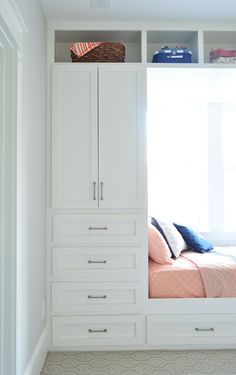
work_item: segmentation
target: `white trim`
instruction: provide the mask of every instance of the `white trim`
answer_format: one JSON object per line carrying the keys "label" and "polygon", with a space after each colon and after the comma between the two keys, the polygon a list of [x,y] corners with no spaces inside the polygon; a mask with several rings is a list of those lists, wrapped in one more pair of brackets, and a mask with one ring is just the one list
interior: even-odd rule
{"label": "white trim", "polygon": [[24,21],[20,11],[16,2],[14,1],[16,0],[8,0],[9,2],[10,8],[11,6],[11,10],[14,14],[15,19],[16,17],[17,22],[17,26],[20,33],[24,33],[28,32],[28,29]]}
{"label": "white trim", "polygon": [[22,349],[21,345],[22,329],[21,325],[22,319],[22,308],[21,304],[22,294],[21,272],[22,266],[22,258],[21,260],[22,252],[22,240],[21,236],[22,232],[21,219],[22,210],[21,203],[22,203],[21,196],[22,192],[21,190],[22,182],[21,180],[22,172],[21,168],[22,164],[22,147],[21,143],[22,123],[22,82],[22,60],[18,57],[17,76],[17,138],[17,142],[16,146],[17,150],[16,171],[17,177],[16,175],[17,183],[16,196],[17,204],[16,211],[17,216],[16,219],[17,223],[16,230],[17,250],[16,257],[16,315],[17,319],[16,330],[16,375],[21,375],[21,353]]}
{"label": "white trim", "polygon": [[142,344],[144,345],[122,345],[116,346],[118,345],[113,345],[107,346],[109,345],[89,346],[68,346],[52,347],[49,351],[56,352],[70,352],[74,351],[81,352],[90,352],[111,351],[109,352],[117,351],[121,352],[126,351],[139,351],[164,350],[168,351],[173,350],[217,350],[236,349],[236,345],[235,342],[224,344],[226,343],[218,344],[207,344],[203,343],[197,344],[192,343],[178,344],[165,344],[161,343],[154,345]]}
{"label": "white trim", "polygon": [[32,355],[26,369],[24,373],[24,375],[40,375],[47,353],[49,349],[50,326],[49,321],[48,321],[36,345]]}
{"label": "white trim", "polygon": [[[224,182],[225,178],[224,173],[225,173],[224,168],[223,131],[223,123],[222,121],[223,113],[228,104],[222,103],[208,103],[208,172],[208,200],[209,220],[209,232],[205,234],[215,246],[219,246],[236,245],[236,232],[228,232],[224,230],[225,226],[225,216],[224,195],[225,197],[224,188],[225,190]],[[214,88],[214,84],[212,81],[212,91]],[[217,90],[216,86],[215,90]]]}
{"label": "white trim", "polygon": [[214,232],[220,231],[224,226],[224,175],[223,154],[222,133],[222,103],[208,103],[207,107],[208,115],[208,185],[208,201],[209,223],[209,227],[210,231]]}
{"label": "white trim", "polygon": [[1,343],[1,370],[5,373],[11,375],[15,374],[15,355],[16,327],[16,107],[17,99],[16,90],[17,74],[16,70],[17,62],[17,55],[16,50],[9,42],[10,36],[5,32],[4,34],[0,28],[0,38],[2,49],[2,66],[1,119],[1,158],[0,162],[2,171],[1,178],[1,248],[0,246],[1,258],[1,334],[2,338]]}
{"label": "white trim", "polygon": [[17,341],[19,318],[16,312],[17,296],[17,239],[17,159],[17,130],[18,120],[20,116],[20,108],[18,107],[19,87],[18,75],[20,72],[20,66],[18,65],[19,57],[22,51],[22,37],[23,33],[26,29],[14,0],[3,0],[1,4],[0,15],[0,45],[2,49],[2,70],[3,76],[1,104],[0,113],[2,124],[0,123],[0,130],[1,136],[0,143],[1,153],[0,157],[1,173],[0,189],[1,193],[0,197],[1,213],[1,241],[0,245],[1,275],[1,290],[0,321],[1,325],[0,358],[0,374],[16,375],[20,370],[17,355]]}
{"label": "white trim", "polygon": [[[3,161],[3,121],[2,117],[3,107],[3,94],[2,85],[0,85],[0,152],[0,208],[0,219],[1,217],[0,224],[1,222],[0,229],[0,241],[1,239],[0,246],[0,332],[2,332],[3,328],[3,294],[4,290],[3,285],[3,206],[2,208],[3,202],[3,167],[2,169]],[[0,373],[3,373],[3,348],[4,344],[3,339],[3,335],[0,335]],[[3,51],[1,44],[1,38],[0,41],[0,83],[3,79],[3,60],[4,56]]]}
{"label": "white trim", "polygon": [[236,246],[236,233],[234,232],[223,232],[220,231],[216,232],[201,232],[201,234],[215,246]]}
{"label": "white trim", "polygon": [[129,22],[116,21],[110,22],[103,22],[105,21],[96,22],[79,21],[75,22],[67,21],[49,21],[49,29],[56,30],[148,30],[173,30],[175,31],[180,30],[185,31],[191,30],[222,31],[229,31],[236,30],[236,23],[218,22],[154,22],[137,22],[133,21]]}
{"label": "white trim", "polygon": [[15,1],[16,0],[1,0],[0,19],[0,21],[4,21],[5,25],[7,25],[8,30],[10,35],[11,34],[14,38],[14,40],[18,47],[21,49],[23,45],[23,33],[27,32],[28,30],[24,22],[18,7]]}

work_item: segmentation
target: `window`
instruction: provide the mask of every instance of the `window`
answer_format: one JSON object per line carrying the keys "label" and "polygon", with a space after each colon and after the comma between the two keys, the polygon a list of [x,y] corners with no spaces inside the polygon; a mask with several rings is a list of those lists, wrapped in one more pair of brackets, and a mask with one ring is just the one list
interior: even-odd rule
{"label": "window", "polygon": [[177,68],[148,68],[148,112],[147,116],[148,150],[148,190],[149,214],[161,217],[167,217],[173,221],[192,226],[200,231],[217,233],[236,232],[236,98],[235,94],[236,80],[236,71],[232,69],[225,69],[213,68],[209,69]]}

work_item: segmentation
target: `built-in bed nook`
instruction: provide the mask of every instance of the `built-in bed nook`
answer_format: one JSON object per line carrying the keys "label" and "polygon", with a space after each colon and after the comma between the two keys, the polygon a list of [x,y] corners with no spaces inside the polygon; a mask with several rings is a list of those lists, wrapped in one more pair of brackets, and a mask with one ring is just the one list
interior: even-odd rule
{"label": "built-in bed nook", "polygon": [[[234,144],[236,105],[233,86],[236,82],[235,71],[204,69],[172,69],[170,73],[168,69],[155,70],[151,68],[148,70],[147,93],[148,118],[147,122],[148,136],[148,187],[149,211],[157,216],[149,218],[148,229],[149,273],[149,298],[201,298],[236,297],[236,247],[232,246],[235,242],[236,219],[233,187],[236,176],[236,160]],[[205,232],[213,241],[208,240],[197,230]]]}

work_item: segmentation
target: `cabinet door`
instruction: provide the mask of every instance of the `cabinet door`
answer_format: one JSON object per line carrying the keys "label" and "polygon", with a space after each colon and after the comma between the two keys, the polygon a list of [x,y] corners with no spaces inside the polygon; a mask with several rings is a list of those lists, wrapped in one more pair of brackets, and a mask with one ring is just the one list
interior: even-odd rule
{"label": "cabinet door", "polygon": [[57,65],[53,66],[52,79],[52,208],[90,208],[98,206],[97,140],[97,67],[89,65],[75,65],[70,64],[66,65]]}
{"label": "cabinet door", "polygon": [[145,72],[143,68],[136,65],[105,65],[99,67],[99,197],[100,195],[99,207],[104,208],[129,208],[144,207],[145,201],[145,181],[146,177],[145,172],[145,114],[146,106],[145,93],[146,89],[145,80]]}

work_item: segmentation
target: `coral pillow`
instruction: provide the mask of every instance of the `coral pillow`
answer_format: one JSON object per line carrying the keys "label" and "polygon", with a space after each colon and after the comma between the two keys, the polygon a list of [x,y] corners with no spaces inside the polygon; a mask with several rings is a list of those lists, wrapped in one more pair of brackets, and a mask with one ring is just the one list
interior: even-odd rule
{"label": "coral pillow", "polygon": [[160,264],[172,264],[172,260],[171,257],[172,255],[166,242],[161,233],[151,224],[149,224],[148,227],[148,252],[150,257],[156,262]]}

